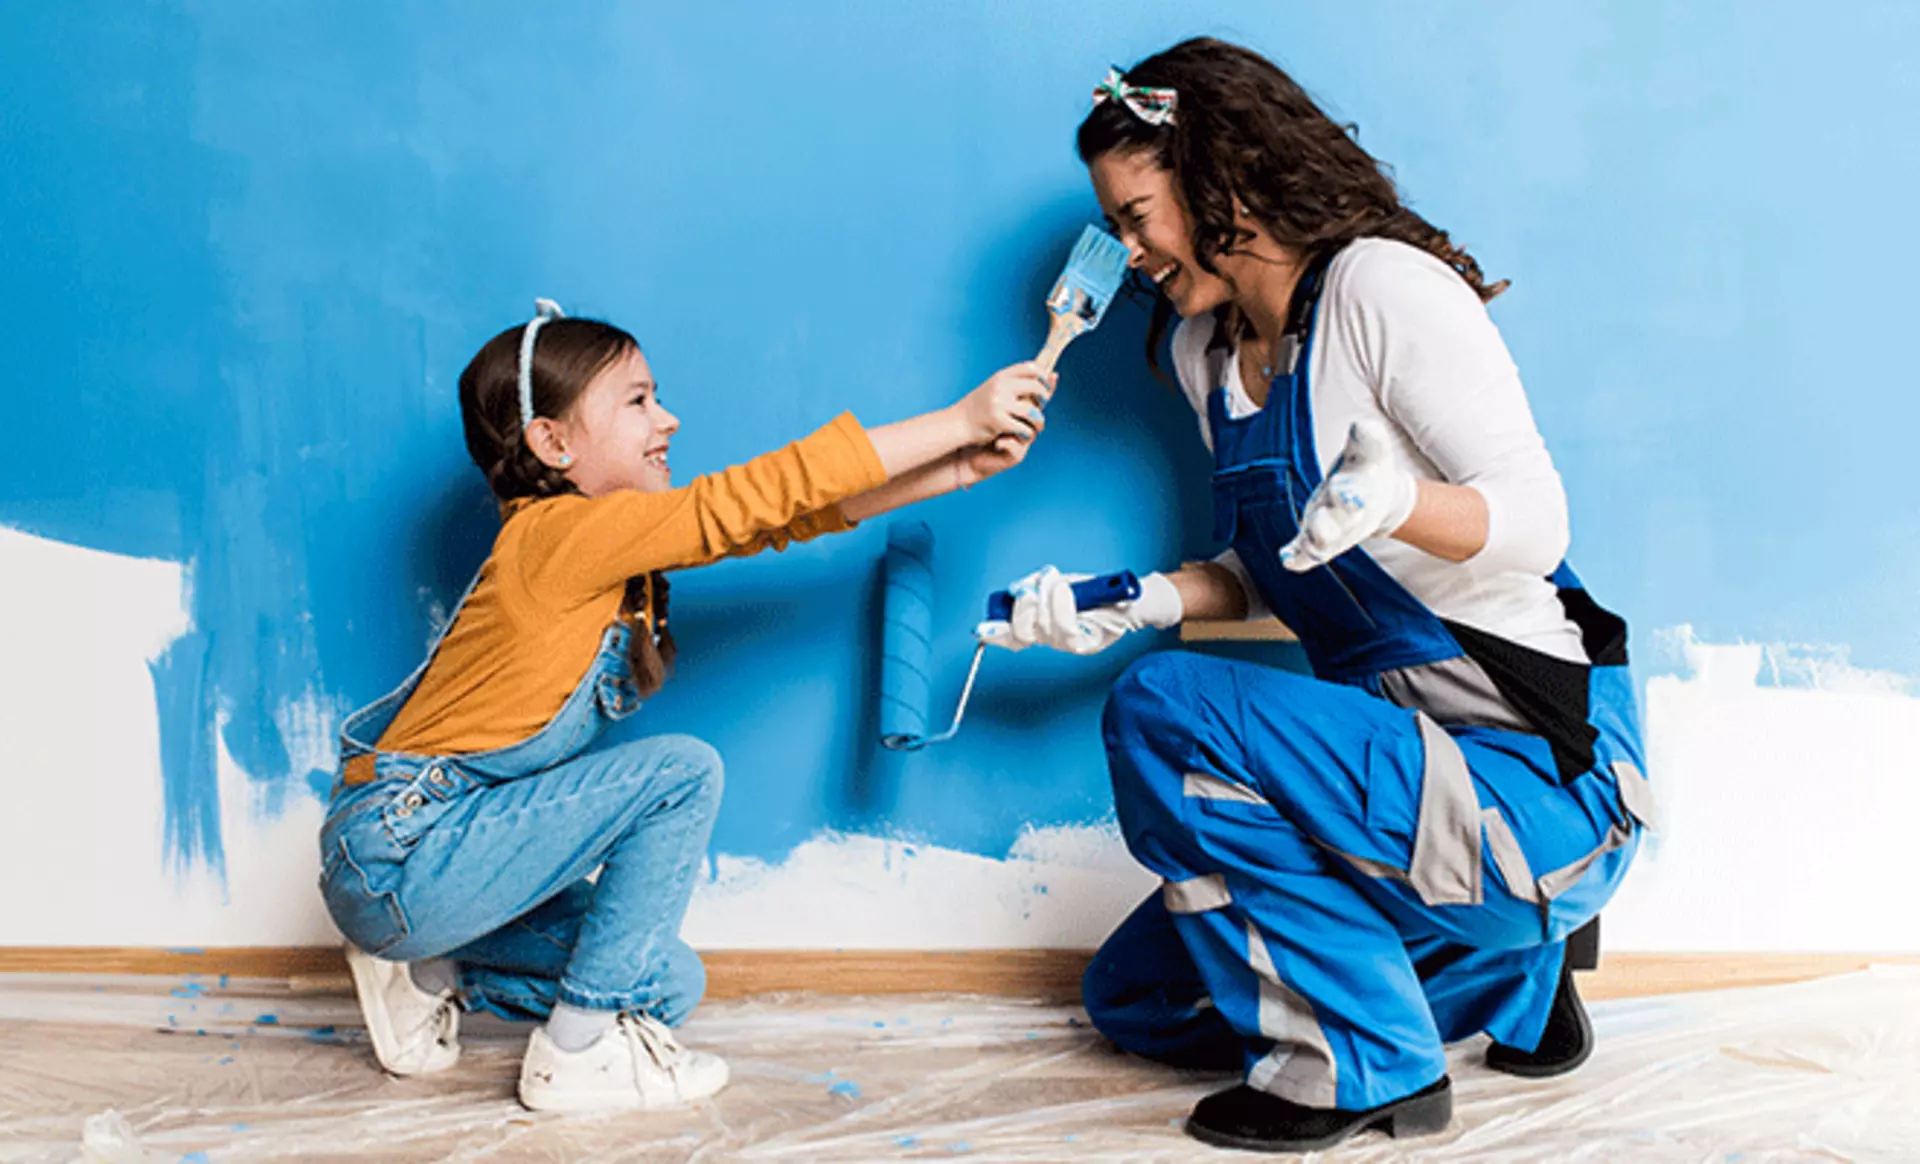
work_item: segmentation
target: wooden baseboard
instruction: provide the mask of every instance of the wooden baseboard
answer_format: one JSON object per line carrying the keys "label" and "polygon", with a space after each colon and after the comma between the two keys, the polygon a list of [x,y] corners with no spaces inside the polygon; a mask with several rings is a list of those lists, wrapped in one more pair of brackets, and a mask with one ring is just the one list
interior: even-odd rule
{"label": "wooden baseboard", "polygon": [[[709,997],[723,999],[800,992],[852,995],[923,993],[965,993],[1067,1001],[1077,999],[1079,978],[1091,954],[1080,950],[1024,950],[895,951],[722,950],[703,953],[709,976]],[[346,990],[348,982],[342,953],[336,947],[238,947],[195,949],[76,947],[0,947],[0,973],[63,973],[286,978],[307,991]],[[1856,971],[1876,963],[1920,964],[1920,954],[1666,953],[1604,953],[1599,970],[1581,975],[1582,992],[1590,999],[1621,998],[1795,982]]]}
{"label": "wooden baseboard", "polygon": [[1662,953],[1624,952],[1608,954],[1602,951],[1600,968],[1580,977],[1582,995],[1591,999],[1626,998],[1792,983],[1856,972],[1877,964],[1920,965],[1920,954],[1824,953]]}
{"label": "wooden baseboard", "polygon": [[1251,641],[1297,641],[1297,636],[1285,625],[1275,618],[1239,621],[1217,621],[1187,620],[1180,623],[1180,637],[1183,642]]}

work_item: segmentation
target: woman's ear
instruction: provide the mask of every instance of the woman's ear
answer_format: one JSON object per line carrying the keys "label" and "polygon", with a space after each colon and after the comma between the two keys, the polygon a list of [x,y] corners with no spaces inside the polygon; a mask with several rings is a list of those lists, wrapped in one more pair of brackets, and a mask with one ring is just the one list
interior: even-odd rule
{"label": "woman's ear", "polygon": [[525,440],[537,459],[550,468],[565,472],[573,463],[573,457],[566,452],[564,434],[560,425],[548,417],[535,417],[525,428]]}

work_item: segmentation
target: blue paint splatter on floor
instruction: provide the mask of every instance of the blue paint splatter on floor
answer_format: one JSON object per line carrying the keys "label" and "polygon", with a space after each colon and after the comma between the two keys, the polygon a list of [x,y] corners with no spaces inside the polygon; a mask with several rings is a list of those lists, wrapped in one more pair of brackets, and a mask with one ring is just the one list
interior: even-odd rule
{"label": "blue paint splatter on floor", "polygon": [[842,1080],[835,1083],[827,1089],[830,1093],[852,1099],[857,1099],[861,1097],[861,1089],[858,1084],[851,1080]]}

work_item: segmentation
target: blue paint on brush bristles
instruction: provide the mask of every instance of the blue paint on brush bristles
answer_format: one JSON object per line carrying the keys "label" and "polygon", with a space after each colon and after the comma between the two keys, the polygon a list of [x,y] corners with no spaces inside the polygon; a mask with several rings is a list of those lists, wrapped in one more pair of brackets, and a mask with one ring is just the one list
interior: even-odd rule
{"label": "blue paint on brush bristles", "polygon": [[1128,250],[1119,240],[1094,226],[1089,226],[1084,229],[1073,250],[1066,266],[1048,297],[1047,305],[1056,315],[1071,312],[1079,321],[1081,330],[1089,330],[1098,324],[1125,278],[1128,267]]}

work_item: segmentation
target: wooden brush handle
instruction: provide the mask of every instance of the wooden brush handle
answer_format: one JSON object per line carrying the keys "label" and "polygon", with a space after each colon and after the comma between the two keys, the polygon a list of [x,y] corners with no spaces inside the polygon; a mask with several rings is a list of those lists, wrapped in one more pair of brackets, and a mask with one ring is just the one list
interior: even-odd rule
{"label": "wooden brush handle", "polygon": [[1042,372],[1050,373],[1067,345],[1085,329],[1080,320],[1071,311],[1052,314],[1048,337],[1035,362],[1040,366]]}

